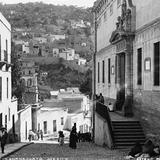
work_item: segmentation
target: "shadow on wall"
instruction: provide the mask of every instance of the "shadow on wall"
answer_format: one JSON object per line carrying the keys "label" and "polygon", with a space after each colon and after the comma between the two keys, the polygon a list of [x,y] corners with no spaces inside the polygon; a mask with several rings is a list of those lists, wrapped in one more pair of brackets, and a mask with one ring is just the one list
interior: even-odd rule
{"label": "shadow on wall", "polygon": [[12,123],[12,128],[8,131],[7,144],[11,143],[15,143],[20,141],[20,137],[18,136],[20,135],[19,132],[20,134],[19,129],[20,124],[18,120],[13,124]]}

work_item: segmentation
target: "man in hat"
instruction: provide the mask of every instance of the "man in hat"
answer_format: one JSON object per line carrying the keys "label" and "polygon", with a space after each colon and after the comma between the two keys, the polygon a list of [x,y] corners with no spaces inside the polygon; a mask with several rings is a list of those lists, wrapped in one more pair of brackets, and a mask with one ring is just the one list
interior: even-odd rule
{"label": "man in hat", "polygon": [[4,153],[4,149],[8,135],[6,129],[7,128],[2,127],[1,130],[1,135],[0,133],[1,141],[1,149],[3,155]]}

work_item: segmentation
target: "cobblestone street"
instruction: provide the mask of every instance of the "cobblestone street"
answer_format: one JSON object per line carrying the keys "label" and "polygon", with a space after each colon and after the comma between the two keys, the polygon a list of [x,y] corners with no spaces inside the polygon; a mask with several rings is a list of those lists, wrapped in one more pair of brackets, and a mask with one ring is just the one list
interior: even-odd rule
{"label": "cobblestone street", "polygon": [[84,143],[79,143],[76,150],[69,148],[68,144],[63,145],[65,146],[60,146],[57,144],[47,144],[43,143],[36,144],[32,144],[23,148],[12,155],[11,155],[5,159],[12,158],[41,158],[45,159],[52,158],[57,158],[76,159],[96,159],[115,160],[124,160],[124,155],[125,157],[126,153],[125,151],[116,150],[112,150],[98,146],[92,143],[86,143],[82,142]]}

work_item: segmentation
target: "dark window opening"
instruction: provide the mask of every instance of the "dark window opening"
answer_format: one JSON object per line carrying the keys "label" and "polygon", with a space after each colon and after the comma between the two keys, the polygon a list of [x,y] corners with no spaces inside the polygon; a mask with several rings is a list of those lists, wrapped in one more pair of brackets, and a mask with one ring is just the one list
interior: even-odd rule
{"label": "dark window opening", "polygon": [[100,63],[98,61],[98,84],[100,81]]}
{"label": "dark window opening", "polygon": [[117,54],[115,57],[115,84],[117,84],[117,62],[118,58],[117,60]]}
{"label": "dark window opening", "polygon": [[2,77],[0,77],[0,102],[2,99]]}
{"label": "dark window opening", "polygon": [[61,117],[61,125],[64,125],[64,119],[65,118]]}
{"label": "dark window opening", "polygon": [[42,122],[44,123],[44,134],[47,134],[47,121]]}
{"label": "dark window opening", "polygon": [[155,86],[159,86],[160,82],[159,84],[159,78],[160,74],[159,76],[159,71],[160,63],[159,65],[160,61],[160,53],[159,48],[160,50],[159,43],[160,42],[158,42],[154,44],[154,84]]}
{"label": "dark window opening", "polygon": [[142,48],[140,48],[136,51],[138,52],[137,57],[137,84],[140,85],[142,84]]}
{"label": "dark window opening", "polygon": [[102,64],[102,83],[105,83],[105,61],[103,59]]}
{"label": "dark window opening", "polygon": [[53,132],[56,132],[57,131],[56,120],[53,120]]}
{"label": "dark window opening", "polygon": [[111,83],[111,79],[110,72],[111,67],[110,58],[108,60],[108,83]]}

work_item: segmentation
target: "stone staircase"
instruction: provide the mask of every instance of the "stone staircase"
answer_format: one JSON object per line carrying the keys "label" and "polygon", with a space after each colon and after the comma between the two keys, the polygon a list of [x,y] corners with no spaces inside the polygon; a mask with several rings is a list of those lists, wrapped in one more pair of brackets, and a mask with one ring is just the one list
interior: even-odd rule
{"label": "stone staircase", "polygon": [[143,130],[139,121],[112,121],[113,134],[114,142],[114,147],[118,149],[131,147],[132,146],[138,141],[139,142],[142,144],[145,142],[145,136]]}

